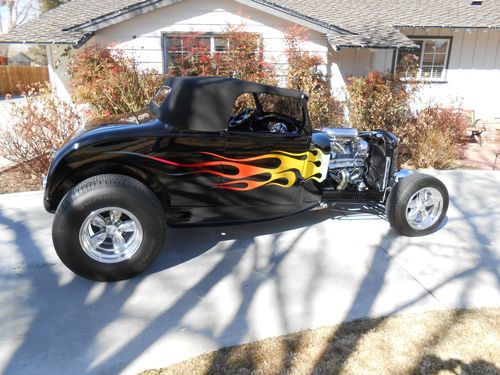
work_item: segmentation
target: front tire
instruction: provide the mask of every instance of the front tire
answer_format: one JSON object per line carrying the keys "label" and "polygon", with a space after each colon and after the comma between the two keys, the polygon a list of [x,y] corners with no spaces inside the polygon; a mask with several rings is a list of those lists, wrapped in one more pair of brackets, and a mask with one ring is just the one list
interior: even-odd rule
{"label": "front tire", "polygon": [[386,209],[387,217],[392,227],[402,234],[409,237],[422,236],[435,232],[439,227],[445,218],[449,203],[449,194],[444,184],[436,178],[428,175],[416,173],[400,180],[394,187],[387,200]]}
{"label": "front tire", "polygon": [[128,176],[108,174],[94,176],[78,184],[64,197],[55,214],[52,233],[54,246],[58,255],[63,263],[74,272],[86,278],[98,281],[115,281],[130,278],[142,272],[154,261],[161,251],[164,242],[165,230],[165,221],[162,207],[158,199],[144,184]]}

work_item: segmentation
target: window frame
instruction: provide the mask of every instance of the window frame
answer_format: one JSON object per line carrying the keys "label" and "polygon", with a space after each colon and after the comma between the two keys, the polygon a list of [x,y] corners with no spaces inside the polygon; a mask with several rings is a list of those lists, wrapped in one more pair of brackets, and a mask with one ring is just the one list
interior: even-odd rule
{"label": "window frame", "polygon": [[[162,32],[161,37],[162,50],[163,60],[163,74],[167,74],[169,69],[168,68],[170,60],[168,37],[174,37],[186,37],[190,36],[193,32]],[[210,54],[216,53],[215,48],[215,37],[221,37],[225,36],[225,33],[221,32],[220,33],[216,32],[203,32],[199,33],[200,37],[210,37]]]}
{"label": "window frame", "polygon": [[[224,51],[215,51],[215,38],[220,37],[225,37],[228,33],[220,32],[198,32],[194,31],[192,32],[162,32],[161,35],[162,55],[163,59],[163,74],[168,74],[168,69],[170,61],[169,47],[168,40],[169,37],[188,37],[193,33],[197,33],[201,37],[210,37],[210,54],[219,53],[224,53]],[[258,48],[262,48],[263,43],[262,38],[262,34],[258,33],[251,33],[259,36],[261,40],[260,40]],[[230,46],[228,44],[228,48],[225,52],[229,51]]]}
{"label": "window frame", "polygon": [[[414,36],[408,36],[409,39],[413,41],[423,41],[422,47],[417,50],[419,58],[419,64],[417,80],[424,83],[447,83],[447,75],[449,67],[450,55],[452,50],[452,46],[453,36],[422,36],[416,35]],[[443,65],[443,71],[441,77],[437,78],[433,77],[429,78],[422,77],[422,61],[424,56],[425,46],[425,40],[432,40],[436,41],[440,40],[444,40],[448,41],[448,44],[445,56],[445,61]],[[395,49],[393,57],[393,65],[392,70],[395,74],[397,70],[397,63],[398,57],[401,52],[401,49]]]}

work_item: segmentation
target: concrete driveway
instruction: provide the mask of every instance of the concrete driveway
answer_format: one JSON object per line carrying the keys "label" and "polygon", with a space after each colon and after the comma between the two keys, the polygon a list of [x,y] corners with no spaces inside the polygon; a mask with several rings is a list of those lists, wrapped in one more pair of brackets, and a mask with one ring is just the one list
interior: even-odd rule
{"label": "concrete driveway", "polygon": [[164,252],[147,273],[132,280],[115,283],[95,283],[75,276],[62,265],[55,254],[51,241],[51,215],[43,211],[40,192],[0,196],[0,373],[13,374],[97,374],[134,373],[149,368],[164,366],[216,348],[363,317],[461,307],[500,306],[500,172],[453,171],[437,173],[450,189],[451,201],[447,224],[435,234],[421,238],[398,237],[385,220],[370,215],[342,216],[327,210],[307,213],[292,218],[243,226],[185,229],[168,229],[169,240]]}

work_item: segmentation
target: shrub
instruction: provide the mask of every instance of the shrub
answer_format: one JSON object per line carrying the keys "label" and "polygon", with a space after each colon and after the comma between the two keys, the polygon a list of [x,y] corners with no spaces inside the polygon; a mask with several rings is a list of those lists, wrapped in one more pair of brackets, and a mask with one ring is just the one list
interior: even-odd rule
{"label": "shrub", "polygon": [[426,167],[441,168],[450,167],[456,159],[463,157],[465,150],[465,143],[464,136],[468,121],[462,110],[451,108],[442,108],[435,106],[431,106],[421,111],[406,127],[404,136],[410,156],[410,161],[415,167],[420,168]]}
{"label": "shrub", "polygon": [[173,46],[169,49],[172,59],[169,74],[175,76],[183,75],[194,76],[221,76],[232,77],[265,84],[277,84],[276,75],[273,66],[265,60],[261,37],[257,34],[245,31],[245,24],[235,25],[228,24],[223,32],[227,42],[228,50],[212,53],[208,45],[199,39],[200,33],[192,33],[178,38],[182,41],[182,54],[176,54],[180,47]]}
{"label": "shrub", "polygon": [[352,126],[361,130],[368,130],[381,129],[390,131],[401,138],[403,128],[411,121],[412,115],[410,106],[415,99],[415,94],[419,87],[414,81],[408,80],[402,80],[399,74],[383,74],[376,72],[370,72],[366,77],[349,77],[347,86],[348,98],[347,105],[349,112],[349,118]]}
{"label": "shrub", "polygon": [[[194,32],[187,35],[177,37],[179,46],[174,45],[170,47],[168,51],[170,55],[170,64],[168,68],[168,74],[171,76],[214,76],[216,71],[212,59],[209,46],[201,41],[198,37],[202,33],[196,33]],[[182,49],[182,54],[178,52]]]}
{"label": "shrub", "polygon": [[88,103],[91,107],[94,117],[100,117],[115,114],[129,114],[140,111],[152,98],[164,79],[156,70],[142,70],[134,58],[126,56],[123,51],[116,51],[112,52],[107,48],[96,44],[85,48],[70,59],[68,70],[70,77],[73,99],[78,103]]}
{"label": "shrub", "polygon": [[[179,47],[173,47],[169,50],[174,57],[170,69],[170,75],[176,75],[227,76],[265,84],[278,85],[277,74],[272,64],[265,60],[261,37],[257,34],[244,31],[245,25],[228,25],[224,32],[228,42],[228,51],[210,53],[208,46],[199,39],[199,33],[193,33],[178,38],[182,39],[182,54],[174,55],[179,51]],[[343,112],[341,104],[332,97],[327,80],[320,67],[324,64],[321,56],[304,51],[300,48],[300,44],[305,40],[304,28],[289,28],[286,32],[286,54],[288,62],[287,83],[288,87],[304,91],[309,94],[309,110],[312,124],[316,127],[343,122]],[[249,104],[241,98],[240,103],[236,103],[236,108],[244,107]]]}
{"label": "shrub", "polygon": [[311,120],[313,127],[321,127],[327,125],[335,125],[342,124],[344,119],[342,104],[333,97],[328,82],[321,68],[324,62],[321,56],[303,50],[300,46],[306,39],[305,37],[306,33],[304,28],[300,27],[291,27],[286,31],[285,41],[287,46],[286,53],[288,62],[287,81],[288,87],[306,92],[309,96],[308,107]]}
{"label": "shrub", "polygon": [[60,148],[74,132],[76,128],[82,124],[82,120],[75,108],[70,104],[59,99],[53,89],[47,84],[36,84],[23,94],[25,100],[20,104],[13,104],[10,110],[12,118],[11,124],[0,132],[0,155],[17,164],[19,169],[26,173],[33,174],[39,177],[47,172],[51,158],[51,150]]}

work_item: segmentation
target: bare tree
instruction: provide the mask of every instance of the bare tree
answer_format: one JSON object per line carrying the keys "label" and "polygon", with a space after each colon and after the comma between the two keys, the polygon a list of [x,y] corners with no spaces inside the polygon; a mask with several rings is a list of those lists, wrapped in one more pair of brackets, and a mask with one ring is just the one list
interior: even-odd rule
{"label": "bare tree", "polygon": [[34,0],[0,0],[0,8],[7,7],[7,23],[8,24],[4,25],[1,18],[1,9],[0,12],[0,28],[2,32],[10,32],[13,28],[27,20],[30,15],[31,11],[33,10]]}

